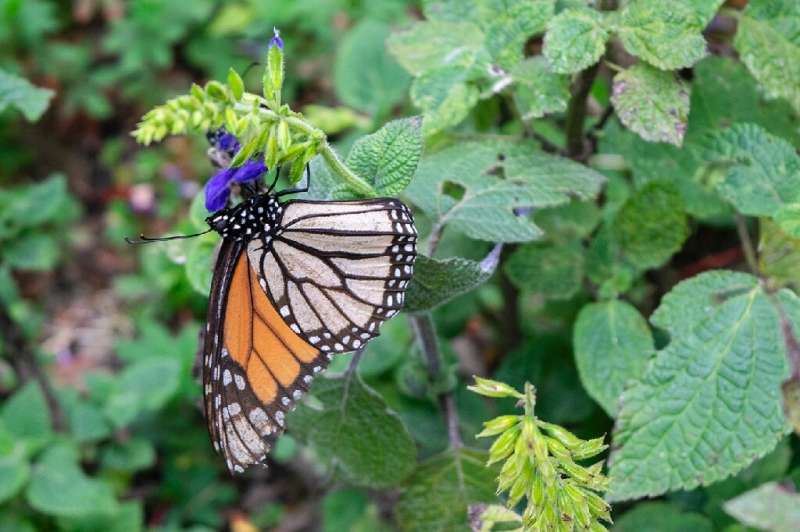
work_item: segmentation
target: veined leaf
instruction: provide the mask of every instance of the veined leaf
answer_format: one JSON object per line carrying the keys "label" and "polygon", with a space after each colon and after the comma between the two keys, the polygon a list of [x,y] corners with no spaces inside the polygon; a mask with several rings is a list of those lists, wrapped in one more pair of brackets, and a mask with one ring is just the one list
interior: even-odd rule
{"label": "veined leaf", "polygon": [[408,186],[415,172],[422,153],[421,117],[413,117],[389,122],[374,134],[363,137],[356,142],[351,149],[347,159],[348,166],[373,186],[379,195],[396,196]]}
{"label": "veined leaf", "polygon": [[688,125],[690,99],[688,86],[672,73],[662,71],[641,63],[628,68],[614,77],[613,90],[611,99],[620,120],[625,126],[639,134],[643,139],[653,142],[666,142],[678,146],[682,144]]}
{"label": "veined leaf", "polygon": [[320,378],[315,381],[310,393],[316,400],[312,406],[307,401],[289,416],[289,427],[293,434],[300,434],[312,445],[320,457],[342,471],[349,480],[358,485],[374,487],[392,486],[404,480],[411,472],[416,462],[416,449],[409,433],[396,413],[390,410],[380,395],[363,383],[358,374],[336,378]]}
{"label": "veined leaf", "polygon": [[561,13],[552,19],[548,25],[547,32],[545,36],[543,53],[553,72],[565,74],[575,73],[592,65],[598,61],[604,52],[608,35],[604,22],[603,14],[593,9],[585,8],[581,9],[569,9]]}
{"label": "veined leaf", "polygon": [[416,77],[426,72],[445,67],[456,67],[462,70],[471,68],[477,64],[487,63],[488,59],[483,48],[485,36],[477,25],[469,22],[458,22],[427,21],[416,23],[408,29],[394,34],[388,38],[387,45],[389,50],[406,70]]}
{"label": "veined leaf", "polygon": [[[493,140],[484,142],[465,142],[424,157],[421,162],[416,177],[406,191],[410,199],[438,223],[445,224],[476,239],[494,242],[525,242],[541,237],[542,231],[525,216],[518,216],[525,208],[553,206],[567,203],[573,197],[588,199],[596,196],[605,180],[603,176],[584,166],[569,160],[538,152],[533,144],[517,144]],[[502,171],[505,177],[497,175]]]}
{"label": "veined leaf", "polygon": [[789,285],[796,290],[800,289],[800,239],[787,234],[775,223],[765,218],[761,218],[759,226],[759,235],[760,239],[758,247],[759,269],[772,282],[779,286],[785,286]]}
{"label": "veined leaf", "polygon": [[423,132],[427,137],[449,127],[457,125],[466,118],[479,99],[479,92],[478,87],[468,81],[467,71],[460,67],[454,66],[428,71],[415,79],[411,88],[411,98],[414,105],[423,111],[425,118],[423,125]]}
{"label": "veined leaf", "polygon": [[570,96],[569,87],[569,76],[553,72],[549,67],[545,58],[541,56],[536,56],[524,60],[516,64],[511,70],[511,76],[516,84],[515,95],[523,120],[538,118],[550,113],[561,112],[565,110]]}
{"label": "veined leaf", "polygon": [[641,532],[645,530],[649,532],[710,532],[714,530],[712,522],[702,514],[687,511],[683,508],[667,502],[644,502],[634,506],[615,521],[614,532]]}
{"label": "veined leaf", "polygon": [[469,449],[448,450],[422,463],[405,485],[395,510],[400,529],[405,532],[469,532],[468,509],[469,505],[477,503],[497,503],[497,497],[494,492],[494,472],[485,466],[486,458],[485,453]]}
{"label": "veined leaf", "polygon": [[496,247],[483,261],[479,262],[457,257],[442,259],[430,258],[420,254],[416,258],[414,275],[409,285],[404,306],[404,310],[408,312],[415,312],[432,309],[459,295],[474,289],[487,281],[493,274],[499,260],[500,247]]}
{"label": "veined leaf", "polygon": [[555,0],[485,0],[478,3],[482,8],[481,26],[486,36],[486,48],[494,63],[506,69],[512,68],[523,59],[523,48],[528,38],[544,31],[547,23],[553,16],[555,8]]}
{"label": "veined leaf", "polygon": [[706,55],[706,44],[702,32],[704,28],[703,20],[694,9],[682,0],[673,1],[665,3],[660,0],[630,0],[620,14],[616,30],[625,48],[628,52],[661,69],[668,70],[690,67]]}
{"label": "veined leaf", "polygon": [[708,160],[727,167],[725,178],[716,186],[721,195],[743,214],[751,216],[762,216],[773,217],[782,209],[800,203],[800,158],[792,145],[780,138],[771,135],[761,128],[752,124],[738,124],[726,130],[716,133],[711,139],[708,151]]}
{"label": "veined leaf", "polygon": [[648,361],[655,351],[652,335],[648,324],[635,307],[624,301],[614,300],[584,306],[575,322],[573,336],[576,363],[581,380],[588,393],[598,402],[611,417],[615,417],[618,410],[618,401],[627,384],[643,375]]}
{"label": "veined leaf", "polygon": [[670,491],[710,484],[737,472],[772,449],[787,431],[781,400],[781,384],[786,374],[786,353],[778,311],[755,277],[740,273],[714,271],[701,274],[679,284],[665,296],[652,319],[653,324],[670,332],[670,343],[658,353],[641,380],[623,393],[611,460],[609,500],[618,500],[657,495]]}
{"label": "veined leaf", "polygon": [[724,505],[725,511],[744,525],[760,530],[782,531],[800,530],[800,494],[790,490],[776,482],[770,482],[727,501]]}
{"label": "veined leaf", "polygon": [[13,107],[20,111],[29,122],[34,122],[39,119],[47,108],[50,100],[54,94],[53,90],[40,88],[33,85],[25,79],[0,69],[0,113],[8,107]]}
{"label": "veined leaf", "polygon": [[800,4],[792,0],[753,0],[739,19],[737,32],[734,44],[743,62],[771,98],[785,98],[800,114]]}
{"label": "veined leaf", "polygon": [[581,243],[573,240],[569,242],[553,244],[533,243],[524,244],[514,251],[505,264],[505,271],[512,283],[522,290],[543,295],[553,299],[567,299],[575,294],[580,288],[584,270],[584,255]]}
{"label": "veined leaf", "polygon": [[389,56],[384,46],[384,42],[389,34],[388,25],[368,19],[359,24],[347,33],[339,48],[334,66],[334,84],[337,95],[342,102],[356,109],[376,115],[383,114],[404,97],[410,78],[393,57]]}

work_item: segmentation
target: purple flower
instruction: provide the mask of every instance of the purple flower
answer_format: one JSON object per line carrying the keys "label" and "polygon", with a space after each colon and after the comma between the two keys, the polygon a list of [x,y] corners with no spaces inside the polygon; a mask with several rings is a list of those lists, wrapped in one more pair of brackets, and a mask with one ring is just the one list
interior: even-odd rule
{"label": "purple flower", "polygon": [[219,136],[216,143],[217,147],[231,155],[235,154],[239,150],[240,146],[239,142],[234,135],[223,131]]}
{"label": "purple flower", "polygon": [[249,160],[239,167],[222,169],[207,182],[205,189],[205,199],[206,209],[210,212],[218,211],[226,206],[230,193],[230,187],[231,183],[242,183],[256,180],[262,176],[267,170],[266,166],[260,161],[254,160]]}
{"label": "purple flower", "polygon": [[274,35],[272,39],[271,39],[269,43],[269,47],[277,46],[278,48],[282,50],[284,45],[283,41],[280,36],[278,31],[276,27],[272,30],[274,31]]}

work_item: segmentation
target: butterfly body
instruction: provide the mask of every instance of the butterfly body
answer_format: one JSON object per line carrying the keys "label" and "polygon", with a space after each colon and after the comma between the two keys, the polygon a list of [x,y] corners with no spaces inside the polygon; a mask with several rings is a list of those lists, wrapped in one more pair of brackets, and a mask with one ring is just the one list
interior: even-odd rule
{"label": "butterfly body", "polygon": [[204,404],[213,446],[223,455],[230,471],[241,473],[250,465],[261,463],[285,425],[285,415],[307,391],[314,377],[326,367],[334,354],[359,350],[379,334],[380,325],[397,313],[402,306],[416,255],[416,231],[410,210],[400,201],[392,198],[345,201],[281,201],[278,196],[267,193],[255,195],[235,206],[224,209],[207,218],[208,225],[223,237],[213,277],[203,351]]}

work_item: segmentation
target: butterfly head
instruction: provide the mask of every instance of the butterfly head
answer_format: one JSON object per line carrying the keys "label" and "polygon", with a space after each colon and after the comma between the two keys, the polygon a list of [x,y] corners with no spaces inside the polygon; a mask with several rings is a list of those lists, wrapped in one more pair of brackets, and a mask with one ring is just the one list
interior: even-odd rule
{"label": "butterfly head", "polygon": [[271,234],[275,229],[282,213],[282,206],[275,197],[269,194],[258,194],[234,206],[223,209],[205,219],[210,227],[224,238],[238,241],[251,239],[266,234]]}

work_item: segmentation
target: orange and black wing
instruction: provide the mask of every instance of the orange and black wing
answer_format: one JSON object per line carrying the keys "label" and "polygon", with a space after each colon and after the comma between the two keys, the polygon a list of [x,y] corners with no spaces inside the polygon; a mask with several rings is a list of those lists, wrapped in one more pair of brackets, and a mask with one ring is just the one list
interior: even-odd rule
{"label": "orange and black wing", "polygon": [[250,465],[264,462],[267,453],[285,425],[285,414],[308,388],[313,376],[327,366],[329,358],[291,329],[282,318],[264,291],[259,286],[258,279],[244,251],[244,243],[224,239],[217,261],[212,284],[205,338],[203,366],[204,404],[209,430],[215,449],[223,455],[230,471],[241,473]]}

